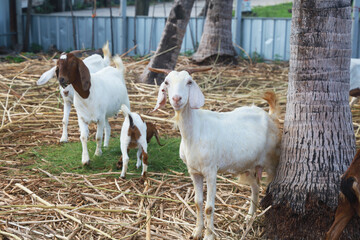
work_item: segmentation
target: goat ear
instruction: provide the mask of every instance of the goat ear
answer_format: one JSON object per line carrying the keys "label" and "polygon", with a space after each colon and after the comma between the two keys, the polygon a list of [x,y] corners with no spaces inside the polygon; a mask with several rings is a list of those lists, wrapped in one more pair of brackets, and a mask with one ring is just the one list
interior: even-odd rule
{"label": "goat ear", "polygon": [[197,109],[201,108],[204,104],[204,100],[205,101],[203,93],[202,94],[201,90],[195,81],[193,81],[190,87],[189,100],[190,107],[193,109]]}
{"label": "goat ear", "polygon": [[89,90],[91,85],[90,78],[90,73],[88,69],[85,64],[84,64],[82,60],[78,59],[78,68],[80,76],[82,87],[84,91],[85,91]]}
{"label": "goat ear", "polygon": [[53,77],[55,73],[55,71],[57,67],[56,66],[54,67],[42,74],[38,81],[37,80],[37,85],[42,85],[46,83],[52,78],[53,78]]}
{"label": "goat ear", "polygon": [[165,82],[163,82],[160,86],[158,94],[157,103],[155,107],[152,112],[153,112],[165,106],[167,97],[166,88]]}

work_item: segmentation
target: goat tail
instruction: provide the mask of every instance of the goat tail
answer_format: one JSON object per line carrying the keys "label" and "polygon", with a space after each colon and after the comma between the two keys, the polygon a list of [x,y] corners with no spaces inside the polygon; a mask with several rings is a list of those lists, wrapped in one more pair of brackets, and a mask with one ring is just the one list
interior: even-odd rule
{"label": "goat tail", "polygon": [[130,115],[130,111],[128,107],[124,104],[122,104],[121,107],[121,109],[125,118],[126,117],[129,115]]}
{"label": "goat tail", "polygon": [[125,70],[125,65],[124,67],[123,62],[120,56],[118,55],[117,55],[113,57],[113,60],[117,69],[119,70],[122,75],[124,74]]}
{"label": "goat tail", "polygon": [[102,48],[104,59],[107,64],[108,67],[110,65],[111,53],[109,47],[109,41],[107,41]]}
{"label": "goat tail", "polygon": [[263,99],[267,101],[269,105],[269,115],[278,118],[280,111],[280,109],[277,96],[276,96],[275,92],[271,91],[268,91],[264,93]]}
{"label": "goat tail", "polygon": [[129,117],[130,125],[131,128],[135,127],[134,126],[133,117],[132,119],[131,113],[128,107],[124,104],[122,104],[121,107],[121,109],[125,118],[128,117]]}
{"label": "goat tail", "polygon": [[155,129],[155,137],[158,144],[158,145],[163,146],[166,144],[161,144],[160,141],[158,132],[156,128]]}

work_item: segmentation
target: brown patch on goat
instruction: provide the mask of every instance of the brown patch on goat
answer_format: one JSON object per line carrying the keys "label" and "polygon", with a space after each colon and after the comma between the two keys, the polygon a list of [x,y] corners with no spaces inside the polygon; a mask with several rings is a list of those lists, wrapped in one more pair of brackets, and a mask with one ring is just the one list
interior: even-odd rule
{"label": "brown patch on goat", "polygon": [[65,59],[60,58],[57,62],[56,74],[60,85],[65,84],[67,85],[72,84],[76,92],[83,98],[88,98],[90,91],[91,84],[90,77],[90,73],[88,69],[81,59],[77,58],[73,53],[67,53]]}
{"label": "brown patch on goat", "polygon": [[359,184],[360,174],[360,150],[358,150],[352,162],[349,167],[341,178],[341,182],[339,200],[338,207],[335,214],[335,219],[330,229],[326,234],[326,239],[338,239],[346,226],[356,212],[359,217],[360,215],[360,188]]}
{"label": "brown patch on goat", "polygon": [[207,207],[205,210],[206,215],[211,215],[212,211],[213,211],[213,208],[211,207]]}
{"label": "brown patch on goat", "polygon": [[122,169],[123,163],[122,159],[122,155],[121,155],[116,165],[117,169]]}
{"label": "brown patch on goat", "polygon": [[128,148],[136,148],[138,146],[137,141],[141,136],[141,134],[138,128],[134,125],[133,127],[129,127],[128,131],[128,135],[131,139],[130,143],[129,144]]}
{"label": "brown patch on goat", "polygon": [[147,143],[149,143],[150,142],[152,137],[155,136],[156,139],[158,144],[161,146],[165,146],[161,144],[159,139],[159,135],[155,124],[148,122],[146,122],[147,128],[147,134],[146,139],[147,137]]}
{"label": "brown patch on goat", "polygon": [[142,158],[143,164],[144,164],[148,165],[148,155],[143,149],[142,152]]}

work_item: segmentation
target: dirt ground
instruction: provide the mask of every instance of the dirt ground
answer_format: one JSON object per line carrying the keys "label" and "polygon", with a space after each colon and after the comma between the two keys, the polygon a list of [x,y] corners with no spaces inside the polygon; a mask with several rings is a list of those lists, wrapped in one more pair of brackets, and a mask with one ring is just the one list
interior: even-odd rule
{"label": "dirt ground", "polygon": [[[159,173],[150,173],[146,183],[137,178],[125,181],[114,177],[114,173],[119,176],[120,172],[109,172],[101,174],[82,175],[65,172],[56,176],[39,168],[25,170],[24,166],[31,165],[36,160],[25,160],[18,156],[36,146],[43,145],[59,144],[62,125],[62,101],[55,78],[43,86],[37,86],[36,82],[42,73],[51,68],[53,64],[49,57],[40,56],[21,63],[0,63],[0,101],[2,110],[0,136],[0,238],[21,239],[143,239],[188,239],[195,224],[194,192],[190,178],[180,173],[169,174]],[[284,63],[256,63],[241,62],[235,66],[215,66],[211,72],[194,74],[194,78],[203,90],[206,99],[204,108],[219,111],[225,111],[246,105],[255,104],[267,110],[267,104],[260,98],[266,90],[274,90],[278,96],[282,107],[282,120],[285,112],[288,74],[288,65]],[[267,209],[260,209],[257,216],[252,219],[248,225],[243,222],[249,206],[250,188],[221,176],[216,197],[215,228],[219,239],[260,239],[262,235],[261,217]],[[158,87],[150,85],[134,83],[147,64],[147,59],[134,61],[130,58],[123,58],[127,68],[126,79],[132,109],[141,114],[146,121],[152,121],[160,127],[161,134],[179,136],[178,131],[173,129],[171,119],[174,113],[168,103],[164,110],[149,114],[155,105]],[[75,112],[72,108],[69,125],[69,141],[79,141],[79,134]],[[358,104],[352,111],[358,146],[360,145],[360,107]],[[119,133],[123,118],[111,119],[112,133]],[[181,56],[177,68],[194,67],[188,58]],[[95,126],[90,127],[91,138],[94,138]],[[260,198],[265,196],[263,187]]]}

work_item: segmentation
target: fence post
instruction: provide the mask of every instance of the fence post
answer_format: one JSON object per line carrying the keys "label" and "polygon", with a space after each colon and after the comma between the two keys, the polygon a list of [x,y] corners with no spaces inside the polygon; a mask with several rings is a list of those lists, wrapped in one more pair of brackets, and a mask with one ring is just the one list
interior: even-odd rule
{"label": "fence post", "polygon": [[[236,5],[235,15],[236,19],[235,42],[238,46],[241,46],[241,28],[242,10],[242,4],[243,0],[237,0]],[[241,50],[236,47],[235,48],[237,53],[239,54],[240,51]]]}
{"label": "fence post", "polygon": [[353,6],[353,15],[352,34],[352,58],[356,58],[359,57],[358,54],[358,47],[359,23],[359,14],[360,0],[355,0]]}
{"label": "fence post", "polygon": [[18,48],[21,50],[23,46],[23,29],[22,12],[22,1],[20,0],[16,0],[16,20],[17,28],[16,26],[17,32],[17,43],[18,43],[20,47]]}
{"label": "fence post", "polygon": [[122,26],[122,30],[121,28],[122,34],[122,43],[121,50],[123,54],[126,50],[127,44],[127,38],[126,40],[127,33],[126,35],[127,29],[126,15],[126,11],[127,1],[125,0],[121,0],[121,10]]}

